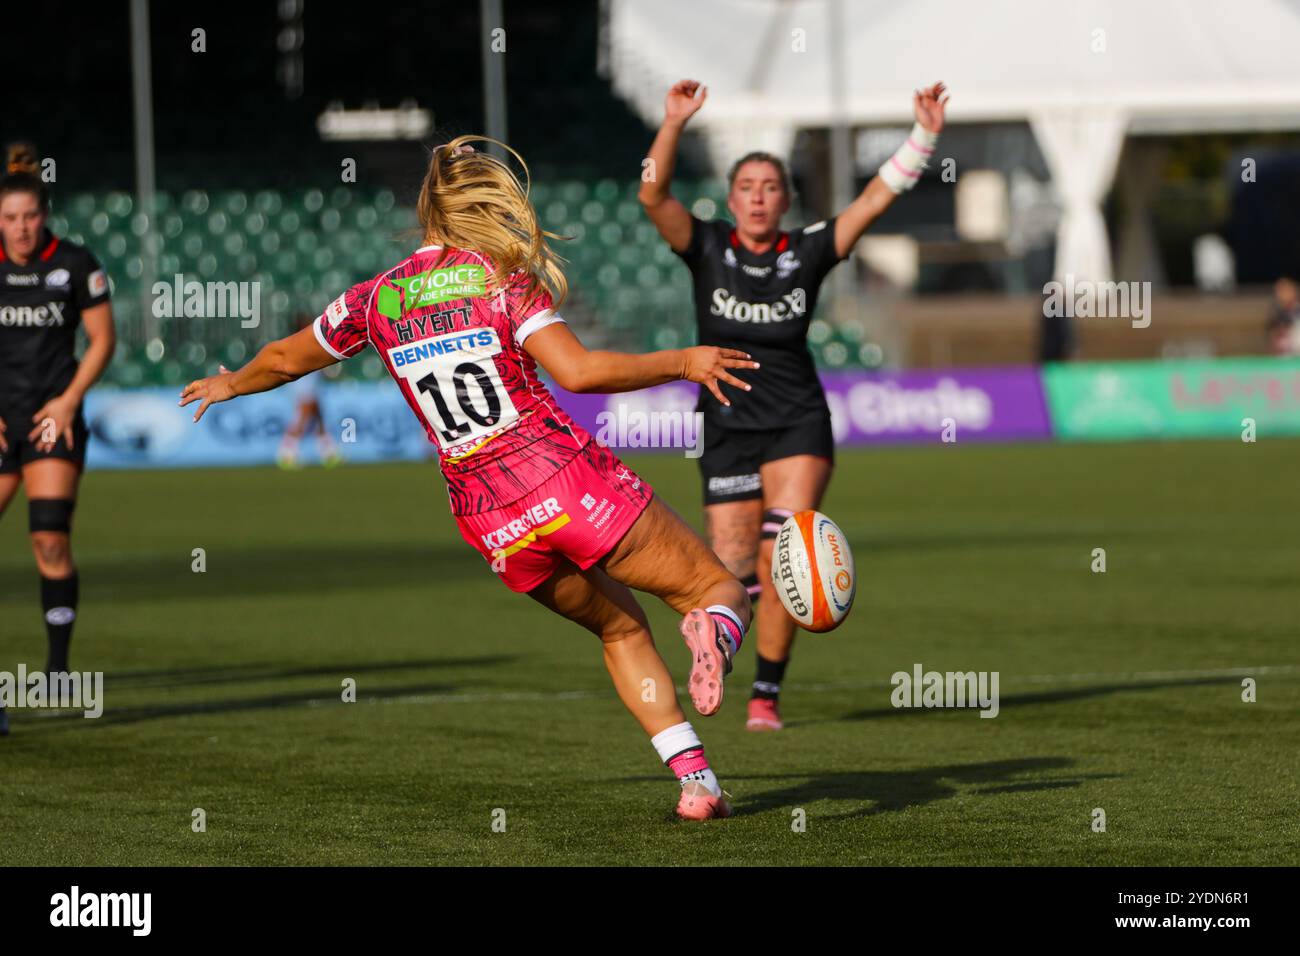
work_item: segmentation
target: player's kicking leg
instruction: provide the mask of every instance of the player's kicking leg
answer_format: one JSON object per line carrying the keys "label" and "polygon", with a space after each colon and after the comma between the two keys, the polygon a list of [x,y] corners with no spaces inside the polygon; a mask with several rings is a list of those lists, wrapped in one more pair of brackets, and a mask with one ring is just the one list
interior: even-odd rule
{"label": "player's kicking leg", "polygon": [[657,496],[651,500],[632,528],[601,563],[612,578],[635,589],[654,594],[684,616],[681,631],[694,660],[688,686],[694,704],[702,716],[711,716],[719,710],[723,701],[724,680],[751,620],[750,601],[744,586],[732,575],[693,529]]}
{"label": "player's kicking leg", "polygon": [[681,790],[676,813],[684,819],[705,819],[730,816],[731,809],[704,752],[703,744],[677,703],[672,677],[654,645],[646,617],[628,588],[595,567],[584,571],[565,560],[548,580],[528,592],[530,596],[559,614],[582,625],[601,639],[606,666],[622,701],[648,735],[660,758],[678,778]]}

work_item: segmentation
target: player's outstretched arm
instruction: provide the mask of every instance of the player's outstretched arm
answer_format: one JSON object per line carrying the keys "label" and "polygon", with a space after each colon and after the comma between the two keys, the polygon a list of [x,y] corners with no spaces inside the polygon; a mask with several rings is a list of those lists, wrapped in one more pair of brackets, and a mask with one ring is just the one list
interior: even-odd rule
{"label": "player's outstretched arm", "polygon": [[858,197],[838,215],[835,225],[835,247],[839,258],[847,256],[860,237],[889,207],[900,195],[915,185],[933,152],[945,120],[945,108],[949,98],[944,84],[939,82],[930,87],[914,93],[915,124],[905,143],[883,164]]}
{"label": "player's outstretched arm", "polygon": [[684,205],[670,194],[680,136],[687,121],[702,106],[708,90],[694,80],[681,80],[668,91],[665,100],[665,118],[654,140],[642,173],[642,182],[638,196],[650,219],[661,235],[676,252],[684,252],[691,241],[692,224],[690,214]]}
{"label": "player's outstretched arm", "polygon": [[671,381],[686,380],[705,385],[723,405],[730,405],[717,384],[722,381],[748,392],[751,387],[733,376],[728,369],[754,369],[760,367],[748,354],[738,350],[704,346],[639,354],[587,350],[566,325],[557,323],[544,328],[528,337],[524,347],[560,386],[572,392],[611,393],[638,390]]}
{"label": "player's outstretched arm", "polygon": [[238,396],[271,390],[309,373],[336,363],[338,359],[321,347],[312,328],[307,327],[292,335],[268,344],[260,350],[253,360],[234,373],[221,366],[219,374],[192,382],[182,391],[179,405],[185,406],[196,401],[201,403],[194,416],[194,421],[198,422],[210,405],[226,401]]}

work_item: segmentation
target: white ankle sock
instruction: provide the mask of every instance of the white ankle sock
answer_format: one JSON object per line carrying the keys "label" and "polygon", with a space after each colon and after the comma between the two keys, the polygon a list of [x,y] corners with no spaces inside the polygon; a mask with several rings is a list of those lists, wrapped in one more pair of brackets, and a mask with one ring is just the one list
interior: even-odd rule
{"label": "white ankle sock", "polygon": [[690,749],[704,747],[689,721],[685,721],[662,731],[651,738],[651,743],[665,764],[676,755]]}

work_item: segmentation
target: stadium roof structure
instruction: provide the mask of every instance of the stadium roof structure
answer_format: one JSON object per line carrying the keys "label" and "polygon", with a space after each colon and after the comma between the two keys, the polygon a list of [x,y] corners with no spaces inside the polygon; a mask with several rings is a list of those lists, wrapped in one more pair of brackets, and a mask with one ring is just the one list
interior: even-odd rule
{"label": "stadium roof structure", "polygon": [[1027,121],[1039,142],[1064,209],[1058,233],[1056,273],[1098,280],[1110,279],[1111,261],[1101,204],[1111,186],[1125,135],[1300,128],[1300,0],[1091,0],[1083,4],[1035,0],[789,0],[655,0],[609,0],[609,55],[614,86],[651,125],[660,123],[665,89],[685,76],[706,84],[709,103],[691,123],[706,132],[716,168],[752,148],[788,154],[798,128],[911,123],[911,90],[942,79],[952,91],[949,123]]}

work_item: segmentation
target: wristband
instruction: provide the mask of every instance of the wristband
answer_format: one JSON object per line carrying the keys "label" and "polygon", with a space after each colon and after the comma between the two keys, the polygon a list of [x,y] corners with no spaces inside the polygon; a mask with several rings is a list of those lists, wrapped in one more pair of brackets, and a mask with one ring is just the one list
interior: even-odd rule
{"label": "wristband", "polygon": [[879,175],[889,189],[896,194],[900,194],[914,187],[935,150],[939,134],[928,131],[919,123],[915,123],[906,141],[878,170]]}

